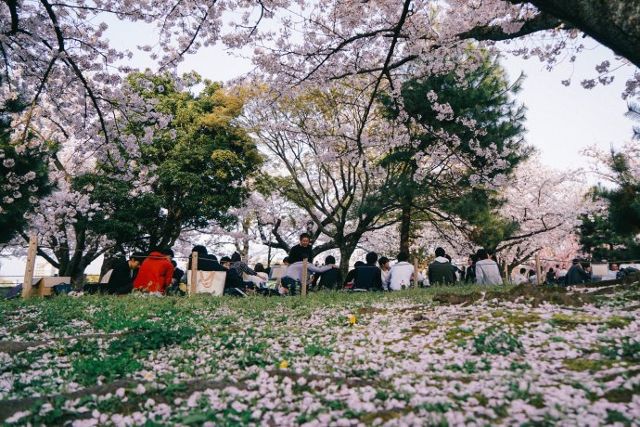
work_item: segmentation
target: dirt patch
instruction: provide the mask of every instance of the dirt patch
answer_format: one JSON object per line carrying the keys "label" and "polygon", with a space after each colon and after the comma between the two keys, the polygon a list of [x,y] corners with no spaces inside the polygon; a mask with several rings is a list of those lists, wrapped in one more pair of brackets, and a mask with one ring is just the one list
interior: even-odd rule
{"label": "dirt patch", "polygon": [[28,341],[24,342],[16,341],[0,341],[0,352],[11,354],[19,353],[27,350],[30,348],[46,345],[52,345],[57,342],[65,343],[75,339],[109,338],[125,335],[122,333],[114,333],[110,334],[102,333],[97,333],[95,334],[87,334],[61,338],[57,340],[41,341]]}
{"label": "dirt patch", "polygon": [[384,314],[388,313],[388,309],[371,307],[361,307],[357,309],[357,314],[361,315],[370,314]]}
{"label": "dirt patch", "polygon": [[473,303],[482,299],[484,295],[479,292],[471,292],[473,293],[466,294],[444,293],[438,294],[433,297],[433,301],[443,304],[454,305],[458,305],[466,303]]}
{"label": "dirt patch", "polygon": [[8,332],[12,334],[18,334],[28,332],[32,332],[36,330],[38,325],[34,322],[30,322],[15,327],[9,330]]}
{"label": "dirt patch", "polygon": [[473,303],[483,299],[487,300],[512,301],[521,300],[536,307],[544,303],[548,303],[559,305],[579,307],[585,304],[591,303],[595,301],[594,296],[587,294],[574,294],[567,292],[566,288],[550,287],[539,287],[528,285],[520,285],[506,292],[493,291],[481,292],[473,292],[465,295],[460,294],[446,293],[435,295],[432,300],[442,304],[458,305],[466,303]]}

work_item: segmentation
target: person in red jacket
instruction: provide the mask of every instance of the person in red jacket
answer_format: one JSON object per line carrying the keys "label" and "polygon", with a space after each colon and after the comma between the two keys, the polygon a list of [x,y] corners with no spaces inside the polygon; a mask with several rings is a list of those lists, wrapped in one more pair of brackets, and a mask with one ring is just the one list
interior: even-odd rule
{"label": "person in red jacket", "polygon": [[141,291],[148,292],[157,292],[164,293],[166,289],[171,283],[174,270],[171,260],[174,256],[172,249],[164,249],[160,250],[152,250],[140,267],[137,275],[134,281],[134,288]]}

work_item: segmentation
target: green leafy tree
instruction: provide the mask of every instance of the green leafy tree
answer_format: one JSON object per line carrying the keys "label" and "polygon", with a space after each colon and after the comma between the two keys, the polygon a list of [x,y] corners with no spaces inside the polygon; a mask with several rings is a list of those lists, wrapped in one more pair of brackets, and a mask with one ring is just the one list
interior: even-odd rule
{"label": "green leafy tree", "polygon": [[[127,164],[113,162],[108,159],[101,160],[91,172],[70,178],[70,190],[89,198],[88,209],[61,221],[60,229],[44,245],[54,256],[48,260],[59,269],[61,275],[71,276],[74,283],[79,283],[86,266],[103,253],[107,261],[114,255],[131,250],[147,250],[153,247],[172,247],[183,231],[204,229],[213,222],[224,226],[235,221],[229,210],[241,205],[246,195],[243,183],[260,165],[261,157],[253,142],[236,120],[243,107],[243,95],[229,93],[219,84],[204,80],[195,74],[183,77],[183,87],[169,75],[154,75],[138,73],[129,76],[129,82],[145,101],[154,103],[158,116],[169,120],[166,126],[155,132],[151,140],[145,141],[144,128],[148,123],[136,119],[134,112],[123,123],[123,134],[135,137],[121,143],[123,157]],[[70,236],[63,242],[59,240],[60,235]]]}
{"label": "green leafy tree", "polygon": [[585,251],[589,253],[595,258],[630,260],[640,258],[640,244],[638,240],[640,233],[640,178],[637,174],[638,164],[637,143],[631,143],[619,151],[612,150],[608,155],[598,154],[597,158],[609,172],[599,174],[611,183],[614,187],[597,186],[592,189],[593,200],[601,200],[606,202],[607,206],[606,214],[591,216],[583,216],[580,231],[580,241]]}
{"label": "green leafy tree", "polygon": [[12,119],[14,115],[23,111],[26,107],[19,99],[7,100],[0,110],[0,202],[0,243],[6,243],[18,234],[23,233],[28,224],[26,216],[33,211],[39,199],[50,191],[50,184],[48,178],[48,164],[50,152],[54,147],[47,144],[34,143],[35,137],[31,130],[27,131],[26,138],[21,138],[18,143],[12,141]]}
{"label": "green leafy tree", "polygon": [[[474,176],[480,175],[487,180],[510,173],[516,165],[528,155],[529,151],[523,144],[525,109],[512,98],[519,91],[522,77],[511,85],[504,71],[495,58],[484,54],[478,67],[461,77],[454,72],[424,79],[413,79],[403,85],[400,92],[403,106],[408,115],[406,119],[411,135],[411,143],[398,146],[382,160],[382,164],[391,171],[394,177],[383,194],[396,200],[400,206],[400,250],[408,251],[413,234],[426,222],[466,228],[471,236],[481,238],[483,246],[492,242],[485,240],[490,234],[506,235],[515,229],[512,223],[491,218],[493,210],[501,204],[495,192],[475,183]],[[393,119],[400,117],[400,110],[390,97],[384,100]],[[425,172],[420,170],[419,162],[427,157],[431,167]],[[491,230],[477,230],[474,225],[490,224]],[[490,151],[489,155],[481,154],[482,150]]]}
{"label": "green leafy tree", "polygon": [[584,253],[589,254],[594,260],[634,260],[640,258],[640,245],[629,235],[625,236],[617,232],[607,214],[589,215],[580,215],[581,223],[578,230],[580,244]]}
{"label": "green leafy tree", "polygon": [[[86,185],[88,180],[94,185],[93,200],[111,207],[108,217],[101,218],[95,225],[122,247],[133,247],[145,249],[156,246],[172,246],[183,231],[205,228],[213,221],[223,225],[231,224],[234,219],[229,213],[231,208],[240,206],[246,196],[246,191],[242,184],[246,178],[259,168],[262,160],[256,146],[236,120],[243,108],[243,95],[226,92],[220,84],[201,79],[196,73],[184,77],[190,85],[182,90],[177,88],[174,80],[168,75],[151,76],[137,72],[129,77],[129,82],[145,100],[156,102],[156,111],[172,117],[167,127],[155,134],[152,143],[140,145],[140,156],[136,160],[138,173],[152,171],[148,191],[137,192],[136,185],[127,180],[114,180],[110,178],[118,171],[108,164],[101,165],[102,174],[80,177],[78,185]],[[144,123],[133,122],[126,131],[142,138]],[[197,85],[205,85],[197,96],[192,93]]]}

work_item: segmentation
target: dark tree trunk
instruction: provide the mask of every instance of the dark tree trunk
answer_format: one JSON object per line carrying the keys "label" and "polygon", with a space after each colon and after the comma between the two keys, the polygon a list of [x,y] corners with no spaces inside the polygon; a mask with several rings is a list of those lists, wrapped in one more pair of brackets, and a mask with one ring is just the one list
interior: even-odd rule
{"label": "dark tree trunk", "polygon": [[349,245],[340,245],[340,259],[339,266],[344,279],[348,273],[349,269],[349,262],[352,255],[355,249],[355,246]]}
{"label": "dark tree trunk", "polygon": [[411,226],[412,214],[411,199],[405,199],[401,210],[401,214],[399,230],[400,234],[400,245],[399,249],[401,253],[402,252],[409,253],[411,240]]}
{"label": "dark tree trunk", "polygon": [[640,68],[640,0],[528,0],[540,10],[561,20],[578,29],[612,50],[617,54],[624,57]]}

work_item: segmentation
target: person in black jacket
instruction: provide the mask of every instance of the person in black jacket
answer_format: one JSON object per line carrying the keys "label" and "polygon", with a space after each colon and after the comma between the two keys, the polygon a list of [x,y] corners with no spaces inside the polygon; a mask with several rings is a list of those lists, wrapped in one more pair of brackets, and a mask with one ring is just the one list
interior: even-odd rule
{"label": "person in black jacket", "polygon": [[311,243],[311,236],[307,233],[302,233],[299,238],[299,244],[292,247],[289,252],[288,256],[288,260],[290,264],[303,261],[306,258],[310,264],[313,260],[313,253]]}
{"label": "person in black jacket", "polygon": [[128,261],[122,258],[116,261],[107,285],[107,293],[112,294],[121,295],[131,293],[133,286],[133,280],[137,271],[145,257],[142,253],[137,252],[132,254]]}
{"label": "person in black jacket", "polygon": [[[339,268],[333,268],[329,270],[318,274],[314,276],[314,286],[318,289],[340,289],[342,284],[342,277],[341,272]],[[335,257],[330,255],[325,258],[325,265],[335,265],[336,263]]]}
{"label": "person in black jacket", "polygon": [[366,264],[360,267],[355,270],[354,285],[354,289],[372,290],[379,291],[383,290],[381,269],[377,266],[378,256],[376,252],[371,252],[366,255]]}
{"label": "person in black jacket", "polygon": [[362,267],[365,266],[365,263],[361,261],[356,261],[354,265],[354,269],[353,269],[348,272],[344,282],[343,286],[349,288],[353,286],[355,282],[355,277],[357,269]]}
{"label": "person in black jacket", "polygon": [[[212,254],[208,254],[207,250],[204,246],[200,245],[193,246],[192,252],[198,252],[198,271],[227,271],[218,261],[217,257]],[[191,270],[191,256],[189,256],[187,270]]]}
{"label": "person in black jacket", "polygon": [[465,277],[464,279],[465,283],[475,283],[476,277],[475,271],[476,263],[478,259],[476,254],[471,254],[469,258],[468,265],[466,270]]}
{"label": "person in black jacket", "polygon": [[591,276],[589,272],[585,271],[585,268],[581,264],[579,259],[574,259],[572,262],[572,266],[567,273],[565,277],[565,283],[568,285],[587,283],[587,282],[591,281]]}
{"label": "person in black jacket", "polygon": [[441,284],[453,284],[456,280],[456,267],[453,266],[450,260],[446,256],[445,250],[439,246],[435,251],[435,260],[429,265],[428,272],[429,281],[430,285]]}

